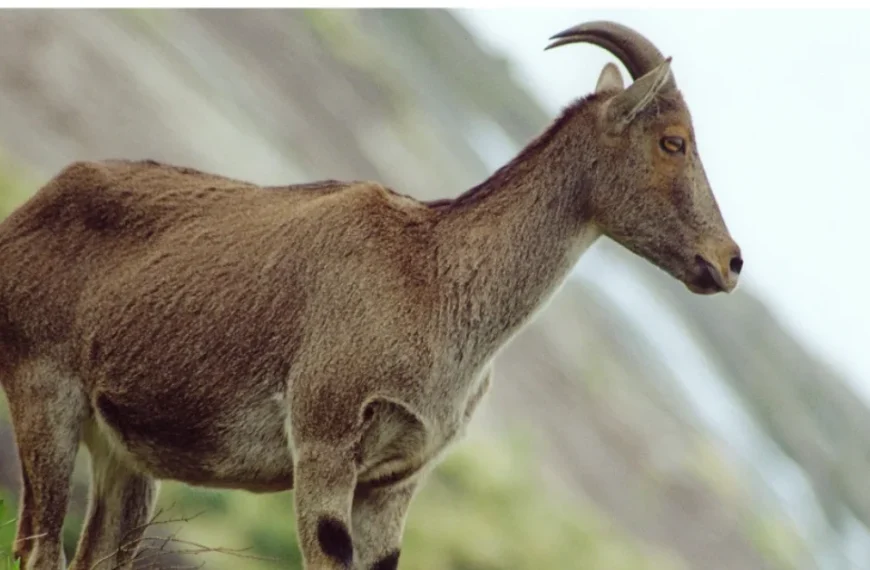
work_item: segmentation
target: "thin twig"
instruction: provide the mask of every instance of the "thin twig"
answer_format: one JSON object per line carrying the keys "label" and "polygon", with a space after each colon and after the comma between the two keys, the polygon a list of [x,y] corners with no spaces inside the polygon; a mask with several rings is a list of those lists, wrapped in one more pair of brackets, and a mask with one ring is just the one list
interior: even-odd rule
{"label": "thin twig", "polygon": [[36,534],[20,538],[14,541],[13,544],[16,544],[20,542],[24,542],[30,540],[41,538],[47,535],[47,533],[39,533],[41,534]]}
{"label": "thin twig", "polygon": [[0,528],[3,528],[10,525],[14,524],[17,521],[14,518],[4,523],[0,523]]}
{"label": "thin twig", "polygon": [[[206,512],[203,511],[191,516],[182,516],[161,521],[159,518],[175,505],[171,505],[168,509],[160,509],[146,522],[125,533],[119,548],[110,554],[96,561],[89,570],[94,570],[101,564],[121,553],[135,552],[132,561],[145,570],[160,570],[159,559],[168,555],[183,556],[197,556],[208,553],[214,553],[232,556],[236,558],[279,563],[279,559],[269,558],[244,553],[252,548],[234,549],[219,547],[211,547],[195,542],[178,538],[179,528],[165,537],[143,536],[144,532],[151,526],[179,523],[188,523]],[[204,565],[204,563],[194,566],[173,566],[162,570],[196,570]],[[173,546],[183,546],[188,548],[170,548]],[[130,536],[139,536],[131,539]]]}

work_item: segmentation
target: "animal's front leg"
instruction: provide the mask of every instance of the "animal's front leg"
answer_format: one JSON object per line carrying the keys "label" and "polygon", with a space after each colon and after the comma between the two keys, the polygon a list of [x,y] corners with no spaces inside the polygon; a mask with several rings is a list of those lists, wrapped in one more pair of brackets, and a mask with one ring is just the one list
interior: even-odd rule
{"label": "animal's front leg", "polygon": [[295,465],[295,499],[297,526],[300,546],[305,563],[304,570],[349,570],[353,568],[354,550],[350,531],[353,494],[356,483],[356,467],[352,452],[338,448],[319,444],[300,447]]}
{"label": "animal's front leg", "polygon": [[397,570],[402,538],[407,511],[418,486],[418,480],[385,488],[368,489],[363,486],[358,487],[353,504],[353,527],[354,543],[357,548],[357,570]]}

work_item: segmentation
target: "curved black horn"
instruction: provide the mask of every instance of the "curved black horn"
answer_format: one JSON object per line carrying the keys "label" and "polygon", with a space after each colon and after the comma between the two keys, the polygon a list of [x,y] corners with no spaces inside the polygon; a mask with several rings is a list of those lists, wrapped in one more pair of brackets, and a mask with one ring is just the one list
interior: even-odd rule
{"label": "curved black horn", "polygon": [[[589,43],[597,45],[613,53],[625,66],[635,81],[665,61],[662,53],[645,37],[636,31],[623,25],[607,21],[595,21],[581,24],[563,31],[551,37],[552,42],[544,50],[572,43]],[[667,80],[673,85],[673,75]]]}

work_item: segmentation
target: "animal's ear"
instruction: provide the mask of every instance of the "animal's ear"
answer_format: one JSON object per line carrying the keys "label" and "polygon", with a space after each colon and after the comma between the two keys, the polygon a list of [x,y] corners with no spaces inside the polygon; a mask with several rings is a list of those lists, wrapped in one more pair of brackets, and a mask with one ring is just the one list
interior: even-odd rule
{"label": "animal's ear", "polygon": [[635,81],[626,89],[611,99],[606,108],[606,119],[615,132],[620,132],[631,123],[635,116],[652,102],[660,91],[667,85],[671,73],[670,66],[671,58],[669,57],[659,65]]}
{"label": "animal's ear", "polygon": [[620,91],[624,90],[624,82],[621,73],[615,64],[611,63],[607,63],[604,67],[599,77],[596,87],[596,92],[609,91],[613,90]]}

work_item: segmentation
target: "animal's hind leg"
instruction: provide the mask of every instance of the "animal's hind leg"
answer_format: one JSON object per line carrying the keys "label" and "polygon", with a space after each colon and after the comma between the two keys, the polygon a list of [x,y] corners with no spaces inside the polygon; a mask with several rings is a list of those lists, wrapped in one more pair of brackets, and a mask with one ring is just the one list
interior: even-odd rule
{"label": "animal's hind leg", "polygon": [[142,538],[156,497],[156,485],[152,477],[137,472],[121,462],[103,443],[86,436],[91,457],[91,491],[86,522],[70,570],[126,570],[132,567],[132,563],[142,544]]}
{"label": "animal's hind leg", "polygon": [[87,403],[84,396],[72,380],[59,374],[56,368],[43,362],[20,367],[7,389],[7,393],[22,471],[22,493],[18,527],[14,547],[14,555],[21,558],[22,570],[57,570],[65,568],[65,559],[62,546],[62,528],[68,505],[70,481],[78,448],[82,423],[87,413]]}

